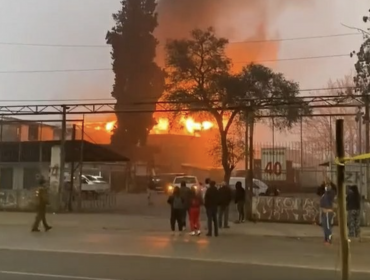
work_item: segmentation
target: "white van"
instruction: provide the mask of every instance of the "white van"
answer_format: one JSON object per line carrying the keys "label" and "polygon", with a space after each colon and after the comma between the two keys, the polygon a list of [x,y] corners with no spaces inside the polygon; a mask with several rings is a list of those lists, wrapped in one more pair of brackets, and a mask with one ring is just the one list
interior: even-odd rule
{"label": "white van", "polygon": [[[256,179],[253,179],[253,193],[255,196],[266,195],[266,193],[268,189],[269,188],[267,184],[266,184],[260,180]],[[243,177],[231,177],[229,183],[230,186],[232,190],[235,190],[235,186],[238,181],[242,182],[242,186],[245,190],[245,178]]]}

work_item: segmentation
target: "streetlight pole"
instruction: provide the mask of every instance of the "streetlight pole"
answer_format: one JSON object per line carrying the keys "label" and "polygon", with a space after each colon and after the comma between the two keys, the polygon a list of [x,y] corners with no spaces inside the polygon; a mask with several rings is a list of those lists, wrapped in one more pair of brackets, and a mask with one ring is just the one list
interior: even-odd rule
{"label": "streetlight pole", "polygon": [[59,210],[60,206],[60,198],[61,200],[60,194],[64,187],[65,175],[64,173],[65,169],[65,153],[66,133],[66,121],[67,111],[68,107],[66,105],[62,105],[62,119],[61,136],[60,155],[59,182],[59,186],[57,194],[56,206],[56,210]]}
{"label": "streetlight pole", "polygon": [[340,235],[341,258],[342,270],[342,280],[349,280],[350,269],[349,266],[350,262],[349,249],[349,243],[347,231],[347,224],[346,201],[345,174],[344,157],[345,157],[344,148],[344,119],[336,120],[336,152],[338,161],[337,162],[337,174],[338,196],[338,216]]}

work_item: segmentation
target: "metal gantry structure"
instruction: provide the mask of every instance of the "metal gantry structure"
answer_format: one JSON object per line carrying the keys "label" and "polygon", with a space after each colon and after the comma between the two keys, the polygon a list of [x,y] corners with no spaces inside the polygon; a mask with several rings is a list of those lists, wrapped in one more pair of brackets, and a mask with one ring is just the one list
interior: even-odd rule
{"label": "metal gantry structure", "polygon": [[[60,178],[59,182],[60,186],[64,185],[64,175],[65,155],[64,151],[66,139],[66,131],[67,115],[81,115],[83,116],[93,114],[128,114],[153,113],[153,105],[163,108],[154,112],[166,113],[177,112],[181,111],[186,112],[197,112],[214,110],[233,111],[237,110],[244,111],[250,109],[266,110],[266,114],[262,114],[264,118],[273,118],[284,117],[280,115],[270,115],[267,110],[277,106],[289,106],[298,108],[304,106],[312,109],[319,108],[358,108],[359,111],[364,107],[363,96],[359,95],[351,95],[317,96],[313,95],[307,96],[296,97],[294,102],[284,101],[276,98],[260,99],[243,99],[234,104],[222,107],[221,102],[217,100],[213,100],[207,105],[198,101],[190,102],[184,106],[187,109],[173,109],[177,102],[168,102],[164,101],[154,102],[137,102],[118,108],[114,102],[102,103],[84,103],[62,104],[12,105],[0,105],[0,116],[3,118],[14,116],[58,115],[62,117],[61,149],[60,170]],[[300,117],[331,116],[338,116],[338,114],[332,114],[329,112],[324,114],[301,115]],[[356,116],[356,114],[347,113],[339,114],[340,116]],[[214,104],[212,108],[208,106]]]}
{"label": "metal gantry structure", "polygon": [[[177,102],[158,101],[160,102],[138,102],[129,104],[120,108],[116,108],[116,103],[111,102],[107,103],[86,103],[31,105],[0,105],[0,116],[18,116],[41,115],[77,115],[100,114],[118,114],[141,113],[153,113],[153,109],[148,109],[146,105],[167,105],[171,108],[171,105],[180,104]],[[237,104],[223,107],[217,104],[219,100],[213,100],[215,106],[211,109],[222,110],[244,110],[251,106],[251,103],[257,104],[253,108],[262,110],[277,106],[283,106],[299,107],[304,104],[312,109],[319,108],[360,108],[364,106],[363,102],[361,101],[362,95],[342,96],[335,95],[333,96],[304,96],[295,98],[294,102],[285,101],[275,98],[257,99],[245,99],[239,100]],[[193,101],[186,104],[190,108],[179,110],[184,112],[199,111],[210,111],[209,107],[203,105],[198,101]],[[180,109],[163,109],[155,110],[155,112],[176,112]],[[191,103],[200,103],[196,108],[192,108]]]}

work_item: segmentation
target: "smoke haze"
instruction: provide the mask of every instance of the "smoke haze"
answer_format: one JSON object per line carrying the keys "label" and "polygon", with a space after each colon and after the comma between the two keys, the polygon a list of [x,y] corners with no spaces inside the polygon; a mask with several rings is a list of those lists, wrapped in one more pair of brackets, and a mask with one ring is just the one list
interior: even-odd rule
{"label": "smoke haze", "polygon": [[[156,36],[160,41],[162,45],[158,52],[159,61],[163,62],[163,44],[169,39],[177,39],[187,37],[190,31],[196,28],[206,28],[210,26],[215,27],[216,31],[218,35],[229,39],[230,42],[250,40],[265,40],[269,38],[276,38],[279,34],[274,28],[274,22],[285,8],[295,5],[301,5],[311,1],[291,0],[159,0],[158,6],[159,20],[159,25]],[[248,61],[262,59],[276,59],[279,48],[276,42],[269,43],[258,43],[248,44],[242,43],[230,44],[227,51],[228,55],[233,59],[235,69],[241,67]]]}

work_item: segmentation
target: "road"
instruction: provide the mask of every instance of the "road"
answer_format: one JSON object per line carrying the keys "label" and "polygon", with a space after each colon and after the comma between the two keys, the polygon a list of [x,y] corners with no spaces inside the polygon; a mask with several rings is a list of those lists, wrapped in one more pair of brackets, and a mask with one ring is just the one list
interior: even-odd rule
{"label": "road", "polygon": [[[296,280],[298,276],[300,280],[332,280],[340,279],[338,272],[308,269],[227,263],[184,260],[177,260],[166,258],[98,255],[43,252],[25,251],[0,250],[0,278],[10,280],[99,280],[154,280],[158,279],[167,280],[187,280],[191,279],[202,280],[213,280],[240,279],[243,274],[252,280],[276,280],[280,279],[289,280]],[[352,280],[368,280],[370,275],[356,273],[352,275]]]}

